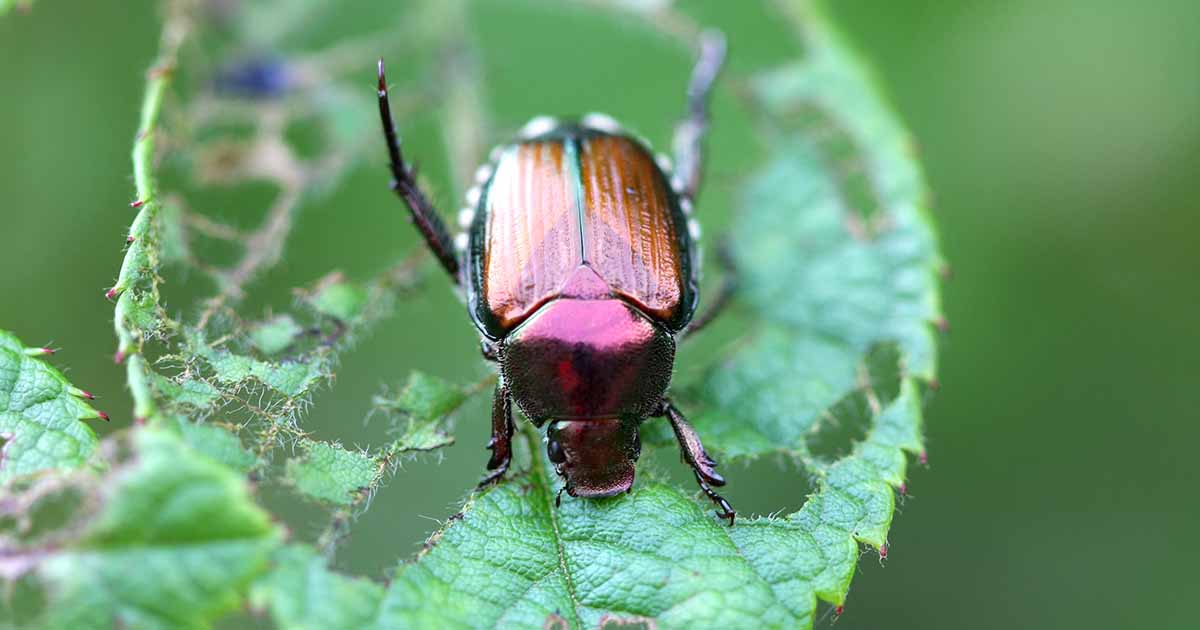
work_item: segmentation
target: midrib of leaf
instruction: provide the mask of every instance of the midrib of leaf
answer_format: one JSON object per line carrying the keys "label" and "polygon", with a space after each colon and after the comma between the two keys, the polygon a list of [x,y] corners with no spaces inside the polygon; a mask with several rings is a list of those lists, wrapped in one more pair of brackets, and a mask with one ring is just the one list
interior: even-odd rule
{"label": "midrib of leaf", "polygon": [[[529,448],[531,464],[530,476],[538,490],[547,511],[552,529],[558,560],[558,565],[563,577],[571,602],[576,624],[582,624],[579,601],[576,593],[564,547],[564,542],[559,525],[557,511],[555,507],[551,481],[547,473],[547,467],[541,456],[540,437],[537,430],[531,423],[522,422],[521,431]],[[495,622],[498,628],[502,617]]]}

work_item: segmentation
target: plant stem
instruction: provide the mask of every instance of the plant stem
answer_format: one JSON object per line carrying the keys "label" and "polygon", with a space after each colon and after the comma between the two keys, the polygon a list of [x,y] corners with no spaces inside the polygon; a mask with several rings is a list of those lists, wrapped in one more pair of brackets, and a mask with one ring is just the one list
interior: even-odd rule
{"label": "plant stem", "polygon": [[[191,29],[192,19],[183,3],[172,3],[167,5],[161,37],[159,55],[148,72],[138,129],[132,149],[132,162],[137,199],[132,205],[139,210],[130,227],[127,247],[117,282],[105,296],[118,299],[114,310],[114,329],[119,342],[115,360],[126,363],[127,379],[134,402],[134,415],[139,421],[162,419],[152,395],[142,347],[146,335],[144,314],[148,309],[153,313],[151,319],[156,327],[163,323],[158,298],[157,266],[159,257],[157,237],[157,220],[161,205],[158,198],[155,168],[155,140],[164,99],[177,63],[178,52]],[[134,318],[138,310],[143,317]]]}

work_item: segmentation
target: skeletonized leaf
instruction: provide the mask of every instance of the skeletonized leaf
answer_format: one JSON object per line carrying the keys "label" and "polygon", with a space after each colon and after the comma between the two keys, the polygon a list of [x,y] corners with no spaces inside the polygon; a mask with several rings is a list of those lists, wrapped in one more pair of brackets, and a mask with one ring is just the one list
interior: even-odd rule
{"label": "skeletonized leaf", "polygon": [[338,505],[350,505],[356,502],[359,494],[374,486],[382,474],[382,466],[372,457],[364,453],[346,450],[339,445],[307,440],[300,443],[305,452],[302,456],[288,461],[286,471],[287,478],[303,495]]}
{"label": "skeletonized leaf", "polygon": [[201,336],[190,336],[188,340],[189,351],[205,359],[212,369],[217,380],[228,385],[235,385],[252,379],[288,397],[296,397],[305,393],[320,379],[325,375],[326,365],[320,356],[306,357],[302,360],[278,362],[263,361],[244,355],[236,354],[227,350],[210,348]]}
{"label": "skeletonized leaf", "polygon": [[398,435],[390,448],[393,452],[426,451],[452,444],[455,439],[446,433],[448,420],[467,400],[472,392],[439,378],[414,370],[403,388],[396,396],[384,395],[377,396],[374,401],[376,409],[390,415],[395,430]]}

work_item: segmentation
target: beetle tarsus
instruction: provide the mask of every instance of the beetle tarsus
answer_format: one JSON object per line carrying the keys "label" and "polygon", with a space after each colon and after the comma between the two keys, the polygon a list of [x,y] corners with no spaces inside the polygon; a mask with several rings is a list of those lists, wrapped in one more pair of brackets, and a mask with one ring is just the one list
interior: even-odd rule
{"label": "beetle tarsus", "polygon": [[702,476],[700,472],[696,469],[695,474],[698,483],[702,490],[708,498],[716,504],[719,509],[716,513],[719,518],[728,518],[731,528],[734,524],[736,513],[727,500],[713,490]]}
{"label": "beetle tarsus", "polygon": [[507,472],[509,465],[507,461],[505,463],[488,473],[477,485],[478,489],[483,489],[499,482]]}
{"label": "beetle tarsus", "polygon": [[664,398],[654,415],[667,417],[679,443],[684,461],[693,469],[698,484],[707,497],[719,507],[718,517],[729,519],[730,526],[734,524],[735,512],[727,500],[714,491],[711,486],[723,486],[727,482],[715,469],[717,462],[707,454],[696,432],[679,410],[669,399]]}

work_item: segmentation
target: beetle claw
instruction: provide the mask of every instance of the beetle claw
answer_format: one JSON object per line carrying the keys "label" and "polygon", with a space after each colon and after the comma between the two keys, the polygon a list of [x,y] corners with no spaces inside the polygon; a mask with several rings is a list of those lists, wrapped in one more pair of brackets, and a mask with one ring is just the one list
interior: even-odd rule
{"label": "beetle claw", "polygon": [[477,485],[477,489],[484,489],[499,482],[508,469],[508,464],[506,461],[504,464],[497,467],[484,477]]}

